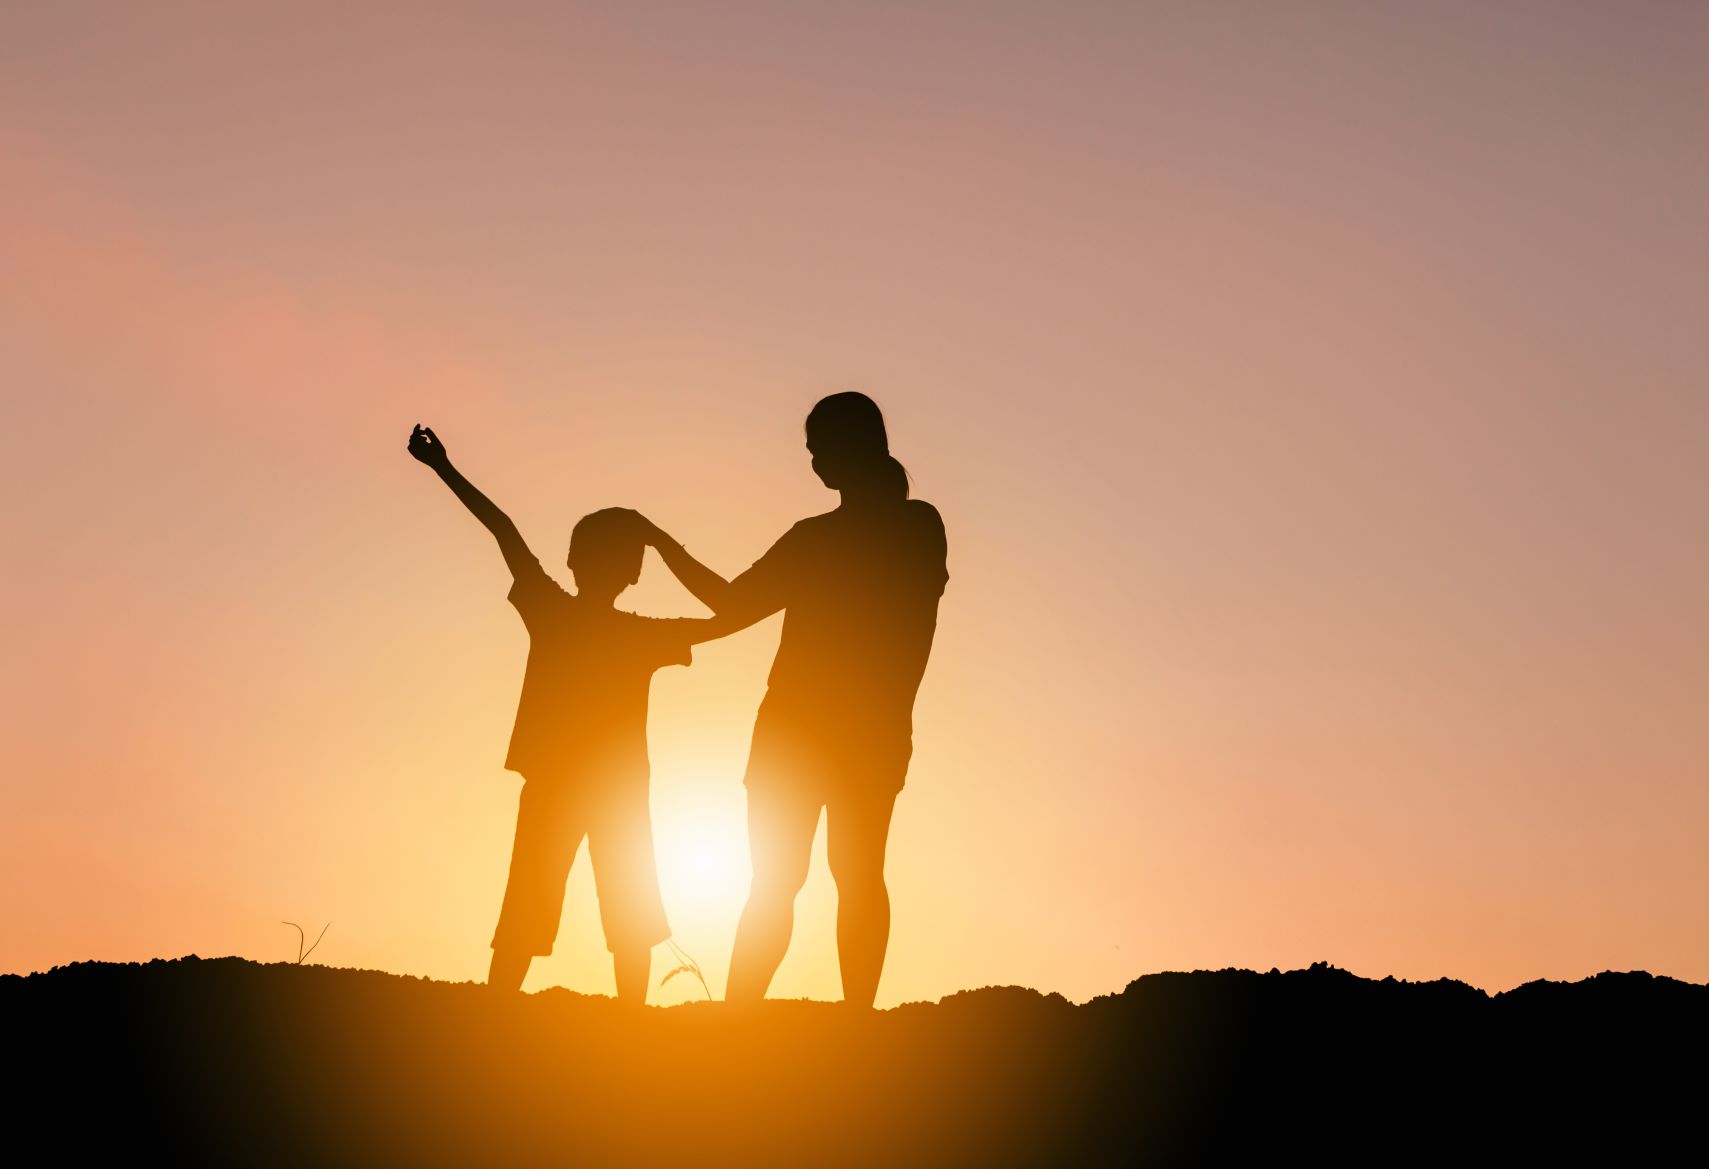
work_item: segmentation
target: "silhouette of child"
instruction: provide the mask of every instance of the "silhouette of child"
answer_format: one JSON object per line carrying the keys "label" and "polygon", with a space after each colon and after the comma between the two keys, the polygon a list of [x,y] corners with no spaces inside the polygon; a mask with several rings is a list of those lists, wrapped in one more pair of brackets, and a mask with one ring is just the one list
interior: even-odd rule
{"label": "silhouette of child", "polygon": [[505,767],[524,776],[507,885],[495,933],[489,986],[519,991],[534,956],[550,954],[558,931],[568,874],[583,835],[587,836],[605,938],[613,959],[620,1002],[644,1004],[650,980],[651,949],[670,935],[658,884],[649,809],[646,707],[652,673],[663,664],[691,664],[691,644],[722,635],[717,619],[648,618],[614,608],[616,597],[638,579],[650,524],[629,509],[609,508],[586,515],[574,526],[567,562],[578,588],[572,595],[547,575],[511,520],[454,468],[433,431],[417,425],[409,438],[409,453],[432,469],[495,537],[514,580],[508,595],[530,634],[530,650]]}

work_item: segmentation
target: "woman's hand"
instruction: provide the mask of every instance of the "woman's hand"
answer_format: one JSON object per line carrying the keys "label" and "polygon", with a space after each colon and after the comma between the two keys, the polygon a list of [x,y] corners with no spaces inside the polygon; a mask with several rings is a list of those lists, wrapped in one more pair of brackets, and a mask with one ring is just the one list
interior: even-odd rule
{"label": "woman's hand", "polygon": [[637,528],[646,544],[660,550],[678,544],[668,534],[640,512],[631,509]]}

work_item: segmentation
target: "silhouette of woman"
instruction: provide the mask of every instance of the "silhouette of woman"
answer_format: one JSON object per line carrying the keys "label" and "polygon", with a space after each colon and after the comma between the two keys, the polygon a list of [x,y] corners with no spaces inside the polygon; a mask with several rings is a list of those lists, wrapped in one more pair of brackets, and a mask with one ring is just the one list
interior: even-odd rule
{"label": "silhouette of woman", "polygon": [[738,630],[784,608],[782,637],[756,718],[745,778],[753,879],[736,938],[727,992],[730,1003],[762,1000],[791,940],[794,899],[805,882],[821,807],[826,808],[829,862],[838,893],[837,942],[845,1002],[870,1007],[874,1001],[888,941],[890,908],[883,872],[890,817],[912,754],[912,707],[934,637],[938,604],[947,580],[945,532],[938,511],[927,502],[908,499],[908,474],[890,453],[883,417],[877,405],[862,393],[846,392],[822,398],[806,417],[806,444],[817,476],[842,496],[837,509],[797,522],[749,569],[728,582],[692,558],[679,543],[654,527],[652,537],[667,565],[691,592],[718,614],[720,626]]}

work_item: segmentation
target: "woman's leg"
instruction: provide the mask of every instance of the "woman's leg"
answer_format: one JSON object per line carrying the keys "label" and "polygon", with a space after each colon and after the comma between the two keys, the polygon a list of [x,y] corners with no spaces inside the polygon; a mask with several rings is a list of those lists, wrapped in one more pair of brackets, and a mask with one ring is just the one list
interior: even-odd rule
{"label": "woman's leg", "polygon": [[835,797],[827,807],[828,861],[838,889],[837,939],[845,1003],[870,1009],[874,1002],[887,948],[891,907],[883,874],[889,825],[897,793],[857,793]]}
{"label": "woman's leg", "polygon": [[525,951],[510,950],[494,948],[489,970],[488,985],[495,990],[513,992],[520,990],[530,967],[533,955]]}
{"label": "woman's leg", "polygon": [[781,785],[769,784],[748,788],[748,823],[753,874],[749,897],[741,916],[733,951],[725,1000],[732,1003],[757,1003],[763,999],[786,952],[792,931],[794,899],[806,881],[821,804]]}

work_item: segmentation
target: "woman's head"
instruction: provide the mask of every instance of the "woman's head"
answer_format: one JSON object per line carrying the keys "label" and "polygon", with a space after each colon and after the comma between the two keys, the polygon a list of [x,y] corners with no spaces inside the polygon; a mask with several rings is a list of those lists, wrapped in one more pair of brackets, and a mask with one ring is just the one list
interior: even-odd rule
{"label": "woman's head", "polygon": [[900,462],[890,455],[885,425],[879,407],[863,393],[851,391],[826,396],[817,402],[806,418],[806,445],[811,453],[813,469],[828,488],[883,498],[906,499],[908,494],[908,475]]}

